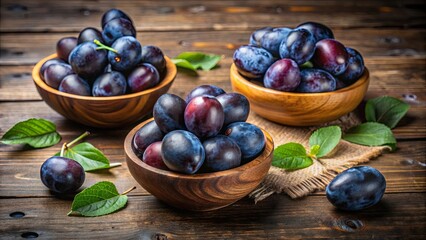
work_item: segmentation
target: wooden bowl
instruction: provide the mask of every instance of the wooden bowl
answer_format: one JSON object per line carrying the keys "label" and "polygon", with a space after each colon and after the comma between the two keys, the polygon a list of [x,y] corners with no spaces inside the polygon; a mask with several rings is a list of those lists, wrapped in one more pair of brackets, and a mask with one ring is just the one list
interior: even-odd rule
{"label": "wooden bowl", "polygon": [[89,126],[103,128],[109,128],[123,126],[136,122],[151,113],[153,106],[158,98],[163,94],[167,92],[174,80],[177,73],[176,66],[172,63],[170,59],[166,57],[166,62],[167,74],[158,85],[150,89],[136,93],[128,94],[119,96],[105,97],[82,96],[61,92],[49,86],[40,78],[39,73],[41,67],[43,63],[50,59],[57,57],[55,53],[38,62],[33,69],[32,76],[37,89],[43,100],[54,110],[68,119]]}
{"label": "wooden bowl", "polygon": [[130,173],[141,186],[157,198],[167,204],[177,208],[194,211],[207,211],[222,208],[235,202],[247,195],[259,185],[266,175],[271,165],[272,157],[274,146],[272,138],[266,131],[262,130],[266,139],[266,145],[264,151],[255,159],[244,165],[232,169],[211,173],[191,174],[184,174],[155,168],[148,165],[138,158],[132,150],[132,141],[136,131],[153,119],[151,118],[132,129],[125,138],[124,147],[127,158],[127,163]]}
{"label": "wooden bowl", "polygon": [[369,72],[366,67],[362,76],[353,84],[347,87],[332,92],[314,93],[304,93],[284,92],[266,88],[246,79],[246,78],[239,74],[235,64],[232,64],[230,71],[230,78],[233,91],[238,92],[246,96],[249,100],[251,109],[259,115],[271,121],[286,125],[295,126],[309,126],[322,124],[336,119],[354,110],[362,101],[368,88],[369,82]]}

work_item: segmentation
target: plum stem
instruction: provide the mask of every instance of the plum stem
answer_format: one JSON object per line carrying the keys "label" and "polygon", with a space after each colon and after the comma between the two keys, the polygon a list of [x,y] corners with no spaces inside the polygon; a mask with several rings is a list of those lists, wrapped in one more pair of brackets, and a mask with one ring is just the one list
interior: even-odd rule
{"label": "plum stem", "polygon": [[110,163],[109,168],[112,168],[117,167],[123,165],[120,163]]}
{"label": "plum stem", "polygon": [[60,153],[60,157],[64,157],[65,151],[67,148],[67,143],[65,142],[62,146]]}
{"label": "plum stem", "polygon": [[125,195],[134,190],[135,188],[136,190],[136,186],[133,186],[133,187],[123,192],[121,195]]}
{"label": "plum stem", "polygon": [[103,49],[111,51],[115,53],[117,53],[119,52],[115,49],[111,47],[105,45],[98,40],[96,39],[93,40],[93,41],[95,44],[99,46],[99,47],[96,48],[96,50],[101,50]]}
{"label": "plum stem", "polygon": [[87,131],[85,132],[81,135],[66,145],[66,148],[69,148],[77,142],[81,140],[87,136],[90,135],[90,132]]}

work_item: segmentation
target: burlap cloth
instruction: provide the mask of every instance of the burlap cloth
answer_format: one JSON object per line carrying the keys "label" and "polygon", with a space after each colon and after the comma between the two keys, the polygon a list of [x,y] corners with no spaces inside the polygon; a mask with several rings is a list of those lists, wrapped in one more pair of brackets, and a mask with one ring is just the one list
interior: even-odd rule
{"label": "burlap cloth", "polygon": [[[353,166],[366,162],[378,156],[389,147],[369,147],[355,144],[341,140],[334,150],[326,157],[321,158],[319,161],[314,161],[313,165],[304,169],[293,171],[287,171],[283,169],[272,166],[271,167],[264,181],[253,192],[249,194],[249,197],[254,198],[255,202],[262,200],[275,193],[279,193],[283,192],[289,195],[293,199],[302,197],[319,190],[324,190],[330,181],[339,173]],[[253,123],[269,132],[273,139],[275,148],[282,144],[290,142],[296,142],[305,146],[309,150],[309,138],[313,131],[320,127],[328,125],[339,125],[343,132],[353,126],[358,125],[361,121],[359,116],[352,112],[335,121],[316,127],[293,127],[277,124],[267,120],[251,112],[247,122]]]}

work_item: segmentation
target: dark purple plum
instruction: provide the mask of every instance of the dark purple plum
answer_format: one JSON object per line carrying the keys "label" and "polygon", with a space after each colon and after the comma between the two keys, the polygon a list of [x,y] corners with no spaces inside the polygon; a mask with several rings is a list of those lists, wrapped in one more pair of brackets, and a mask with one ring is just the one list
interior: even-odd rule
{"label": "dark purple plum", "polygon": [[265,138],[263,133],[261,129],[254,125],[246,122],[236,122],[232,123],[226,127],[224,132],[226,136],[230,137],[232,139],[237,143],[240,148],[242,155],[242,160],[241,164],[244,164],[252,160],[262,153],[265,146]]}
{"label": "dark purple plum", "polygon": [[362,56],[357,50],[347,47],[346,48],[349,56],[348,59],[348,65],[345,71],[345,72],[338,76],[337,77],[347,85],[349,85],[353,83],[359,79],[363,73],[364,71],[364,61]]}
{"label": "dark purple plum", "polygon": [[133,93],[142,91],[153,87],[157,85],[160,81],[160,76],[156,68],[150,64],[144,63],[132,70],[127,79],[128,86],[131,92]]}
{"label": "dark purple plum", "polygon": [[110,46],[118,52],[108,51],[108,59],[112,69],[117,71],[126,72],[132,69],[137,66],[140,62],[142,57],[142,47],[138,40],[131,36],[124,36],[119,38]]}
{"label": "dark purple plum", "polygon": [[184,112],[187,104],[183,99],[176,95],[167,93],[160,96],[154,105],[153,110],[153,116],[156,123],[163,133],[167,133],[174,130],[186,130],[184,118]]}
{"label": "dark purple plum", "polygon": [[193,133],[201,139],[203,139],[215,136],[218,134],[222,127],[224,122],[224,113],[223,108],[219,101],[215,97],[204,95],[193,98],[187,105],[185,109],[184,115],[184,119],[187,129]]}
{"label": "dark purple plum", "polygon": [[337,78],[335,78],[336,80],[336,90],[341,89],[347,87],[347,86],[344,82]]}
{"label": "dark purple plum", "polygon": [[325,71],[320,69],[311,68],[309,69],[305,69],[301,71],[301,81],[296,91],[299,92],[310,93],[327,92],[336,90],[336,79],[329,73]]}
{"label": "dark purple plum", "polygon": [[348,169],[339,174],[330,182],[326,188],[326,195],[328,200],[336,207],[343,210],[354,211],[362,210],[377,204],[383,197],[386,187],[386,181],[383,175],[375,168],[368,166],[357,166]]}
{"label": "dark purple plum", "polygon": [[77,38],[73,37],[63,37],[65,38],[61,38],[57,43],[56,48],[57,57],[67,62],[69,57],[70,52],[77,46]]}
{"label": "dark purple plum", "polygon": [[104,41],[102,37],[102,33],[97,29],[92,27],[89,27],[85,28],[81,31],[80,32],[78,38],[78,44],[80,44],[84,42],[93,42],[95,39],[101,42],[102,43],[104,43]]}
{"label": "dark purple plum", "polygon": [[44,80],[44,72],[48,66],[52,65],[53,64],[62,63],[67,64],[66,61],[63,60],[58,58],[54,58],[49,60],[48,60],[42,64],[41,69],[40,67],[39,75],[42,80]]}
{"label": "dark purple plum", "polygon": [[214,85],[200,85],[191,90],[187,95],[185,99],[185,100],[188,104],[193,98],[200,96],[206,95],[215,97],[217,96],[225,93],[225,91],[221,88]]}
{"label": "dark purple plum", "polygon": [[131,22],[132,22],[131,18],[124,12],[122,10],[116,9],[112,8],[114,9],[110,9],[104,13],[101,20],[101,25],[103,29],[105,25],[105,24],[110,21],[114,19],[121,18],[123,18],[128,20]]}
{"label": "dark purple plum", "polygon": [[233,60],[240,74],[246,77],[251,78],[261,78],[265,73],[269,67],[275,60],[272,54],[266,50],[260,47],[245,45],[243,45],[236,50],[233,55]]}
{"label": "dark purple plum", "polygon": [[315,40],[315,42],[317,42],[323,39],[334,39],[334,35],[331,29],[324,25],[320,23],[314,22],[306,22],[301,24],[296,28],[302,28],[308,30],[313,36]]}
{"label": "dark purple plum", "polygon": [[96,97],[106,96],[116,96],[125,94],[126,92],[127,85],[125,76],[121,73],[116,71],[111,71],[113,72],[108,72],[101,75],[97,78],[93,84],[92,91],[92,95]]}
{"label": "dark purple plum", "polygon": [[261,47],[265,49],[271,53],[274,57],[280,57],[280,45],[281,43],[287,36],[291,31],[291,29],[289,28],[273,28],[272,31],[266,32],[262,37],[260,41],[260,43]]}
{"label": "dark purple plum", "polygon": [[223,135],[219,135],[208,139],[203,142],[203,146],[205,150],[205,160],[202,166],[202,172],[210,172],[221,171],[237,167],[241,164],[241,151],[238,145],[235,141],[228,137]]}
{"label": "dark purple plum", "polygon": [[249,43],[251,44],[249,45],[260,46],[261,46],[261,39],[265,33],[272,31],[273,28],[271,27],[265,27],[258,29],[253,32],[250,37]]}
{"label": "dark purple plum", "polygon": [[156,168],[165,170],[169,170],[167,166],[165,164],[162,158],[161,151],[162,141],[158,141],[149,145],[146,149],[143,155],[142,160],[142,161],[151,166]]}
{"label": "dark purple plum", "polygon": [[48,85],[53,88],[58,89],[59,86],[64,77],[68,76],[66,75],[74,74],[74,72],[71,67],[70,65],[63,63],[55,63],[57,64],[52,64],[47,67],[44,72],[44,79],[47,85]]}
{"label": "dark purple plum", "polygon": [[72,74],[65,77],[64,77],[60,84],[58,89],[59,91],[78,95],[85,96],[91,96],[91,90],[89,84],[83,79],[76,74]]}
{"label": "dark purple plum", "polygon": [[174,171],[190,174],[193,174],[199,170],[203,163],[205,159],[205,151],[202,144],[198,138],[192,133],[188,131],[182,130],[177,130],[167,133],[163,139],[161,149],[162,157],[164,162],[168,168]]}
{"label": "dark purple plum", "polygon": [[136,37],[136,31],[132,23],[132,22],[127,19],[123,18],[117,18],[107,22],[104,27],[102,33],[102,37],[105,43],[109,46],[111,46],[116,40],[117,39],[124,36],[129,36]]}
{"label": "dark purple plum", "polygon": [[223,126],[226,126],[231,123],[236,122],[243,122],[247,120],[250,110],[250,105],[248,99],[244,95],[237,93],[226,93],[218,96],[216,98],[221,104],[223,108],[224,114],[224,122]]}
{"label": "dark purple plum", "polygon": [[285,58],[277,61],[273,64],[270,67],[267,71],[264,77],[263,82],[265,87],[281,91],[293,91],[297,88],[300,83],[300,71],[298,66],[296,62],[291,59]]}
{"label": "dark purple plum", "polygon": [[344,45],[337,41],[333,39],[323,39],[316,43],[316,46],[314,56],[312,57],[312,61],[315,67],[325,70],[335,76],[339,75],[345,72],[348,65],[348,59],[349,57],[346,49]]}
{"label": "dark purple plum", "polygon": [[92,42],[85,42],[78,45],[74,49],[69,56],[69,63],[74,71],[76,73],[85,79],[92,79],[97,77],[104,72],[108,64],[107,51],[102,49],[97,50],[98,46]]}
{"label": "dark purple plum", "polygon": [[166,61],[163,53],[159,47],[150,45],[147,45],[142,47],[142,57],[141,62],[146,63],[148,63],[152,65],[157,69],[160,74],[160,76],[164,76],[164,75],[166,71]]}
{"label": "dark purple plum", "polygon": [[315,40],[312,34],[306,29],[299,28],[290,31],[286,36],[279,47],[279,54],[281,58],[288,58],[292,59],[299,65],[300,65],[310,60],[314,54],[315,50]]}
{"label": "dark purple plum", "polygon": [[133,138],[132,144],[132,148],[135,153],[138,157],[142,159],[143,155],[143,154],[148,146],[153,143],[162,140],[164,136],[163,132],[160,129],[154,120],[152,120],[140,128],[135,134]]}
{"label": "dark purple plum", "polygon": [[42,165],[40,171],[40,176],[41,180],[45,186],[54,192],[59,193],[70,193],[74,192],[82,186],[84,182],[85,178],[85,173],[83,167],[77,162],[71,159],[57,156],[55,156],[46,160]]}

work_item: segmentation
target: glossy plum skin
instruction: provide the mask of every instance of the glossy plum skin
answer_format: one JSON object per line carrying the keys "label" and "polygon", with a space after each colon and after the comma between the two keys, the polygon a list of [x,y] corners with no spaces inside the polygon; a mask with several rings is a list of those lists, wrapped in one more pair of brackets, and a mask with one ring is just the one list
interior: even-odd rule
{"label": "glossy plum skin", "polygon": [[110,21],[114,19],[121,18],[127,19],[128,21],[132,22],[131,18],[124,12],[118,9],[114,9],[114,8],[109,10],[104,13],[101,19],[101,25],[103,29],[105,25],[105,24]]}
{"label": "glossy plum skin", "polygon": [[176,95],[167,93],[160,96],[154,105],[153,109],[153,113],[154,119],[160,129],[163,133],[167,133],[174,130],[185,130],[186,128],[184,118],[184,112],[187,104],[183,99]]}
{"label": "glossy plum skin", "polygon": [[299,85],[296,90],[298,92],[310,93],[327,92],[336,90],[336,79],[329,73],[321,69],[309,68],[310,69],[305,69],[301,71],[301,81]]}
{"label": "glossy plum skin", "polygon": [[102,43],[104,43],[104,41],[102,37],[102,33],[97,29],[92,27],[89,27],[85,28],[81,31],[80,32],[78,38],[78,44],[80,44],[84,42],[92,42],[96,39],[100,41]]}
{"label": "glossy plum skin", "polygon": [[258,29],[253,32],[250,37],[249,41],[250,45],[259,46],[261,46],[261,39],[265,33],[272,31],[274,29],[271,27],[264,27],[259,29]]}
{"label": "glossy plum skin", "polygon": [[153,87],[157,85],[160,81],[160,76],[156,68],[150,64],[148,64],[144,63],[132,70],[127,79],[128,86],[131,93],[132,92],[133,93],[142,91]]}
{"label": "glossy plum skin", "polygon": [[196,97],[205,95],[217,97],[216,96],[226,93],[225,92],[222,88],[220,88],[214,85],[200,85],[191,90],[187,95],[185,99],[185,100],[188,104],[192,99]]}
{"label": "glossy plum skin", "polygon": [[195,135],[188,131],[182,130],[175,130],[165,135],[162,142],[161,151],[163,160],[167,167],[172,170],[183,173],[192,174],[196,173],[202,165],[205,159],[205,151],[201,142]]}
{"label": "glossy plum skin", "polygon": [[107,45],[111,46],[116,40],[117,39],[124,36],[129,36],[136,37],[136,31],[132,23],[132,22],[127,19],[123,18],[117,18],[111,20],[106,23],[103,29],[102,33],[102,37]]}
{"label": "glossy plum skin", "polygon": [[146,63],[148,63],[154,66],[158,71],[160,75],[160,76],[164,76],[166,69],[166,61],[164,55],[162,51],[159,47],[150,45],[147,45],[142,47],[142,53],[141,62]]}
{"label": "glossy plum skin", "polygon": [[138,40],[131,36],[124,36],[119,38],[113,43],[111,47],[115,49],[118,52],[108,51],[108,60],[111,65],[112,69],[118,71],[122,72],[126,72],[132,69],[141,62],[142,54],[142,47]]}
{"label": "glossy plum skin", "polygon": [[269,52],[275,57],[279,57],[280,55],[280,47],[281,43],[287,36],[292,30],[289,28],[273,28],[272,31],[266,32],[262,37],[260,41],[261,47],[265,49]]}
{"label": "glossy plum skin", "polygon": [[162,143],[160,140],[149,145],[144,152],[142,159],[142,161],[151,166],[159,169],[168,170],[168,169],[163,160],[161,154],[161,149]]}
{"label": "glossy plum skin", "polygon": [[77,162],[71,159],[55,156],[46,160],[42,165],[40,171],[40,176],[41,180],[45,186],[54,192],[59,193],[70,193],[74,192],[82,186],[84,182],[85,178],[85,173],[83,167]]}
{"label": "glossy plum skin", "polygon": [[261,78],[265,73],[269,67],[273,63],[275,59],[274,59],[273,55],[266,50],[260,47],[245,45],[243,45],[235,51],[233,56],[233,60],[240,74],[246,77],[251,78]]}
{"label": "glossy plum skin", "polygon": [[154,120],[153,120],[141,127],[135,134],[133,138],[132,145],[132,147],[136,155],[141,159],[147,147],[151,144],[162,140],[164,136],[163,132],[160,129]]}
{"label": "glossy plum skin", "polygon": [[241,151],[238,145],[235,141],[228,137],[223,135],[219,135],[208,139],[203,142],[203,146],[205,150],[205,160],[202,166],[202,172],[210,172],[221,171],[233,168],[239,166],[241,163]]}
{"label": "glossy plum skin", "polygon": [[85,96],[91,96],[91,90],[89,84],[83,79],[76,74],[72,74],[65,77],[64,77],[60,84],[58,89],[59,91],[78,95]]}
{"label": "glossy plum skin", "polygon": [[105,96],[103,97],[112,96],[116,96],[125,94],[126,92],[127,85],[125,76],[119,72],[115,71],[111,71],[113,72],[108,72],[103,74],[97,78],[93,84],[92,91],[92,95],[96,97]]}
{"label": "glossy plum skin", "polygon": [[66,61],[63,60],[58,58],[54,58],[52,59],[51,59],[42,64],[42,65],[39,72],[39,75],[43,81],[44,79],[45,81],[44,76],[44,72],[48,66],[52,65],[53,64],[62,63],[66,64]]}
{"label": "glossy plum skin", "polygon": [[57,57],[65,61],[68,61],[69,55],[72,50],[77,46],[77,38],[75,37],[63,37],[65,38],[61,38],[57,43],[56,48]]}
{"label": "glossy plum skin", "polygon": [[85,79],[92,79],[97,77],[104,72],[108,64],[107,51],[105,50],[97,50],[97,45],[92,42],[85,42],[76,46],[69,56],[69,63],[74,71],[76,73]]}
{"label": "glossy plum skin", "polygon": [[69,64],[59,63],[57,64],[52,64],[47,67],[44,72],[44,77],[46,84],[53,88],[58,89],[59,86],[64,77],[68,76],[66,75],[74,74],[74,72]]}
{"label": "glossy plum skin", "polygon": [[337,77],[347,85],[349,85],[355,82],[363,74],[364,70],[364,61],[362,56],[357,50],[347,47],[346,48],[349,56],[348,59],[348,65],[346,71]]}
{"label": "glossy plum skin", "polygon": [[313,36],[315,40],[315,42],[317,42],[323,39],[334,39],[334,35],[331,29],[324,25],[320,23],[314,22],[306,22],[297,26],[296,28],[302,28],[308,30]]}
{"label": "glossy plum skin", "polygon": [[237,93],[226,93],[218,96],[215,98],[219,101],[223,108],[224,114],[224,121],[223,126],[226,126],[234,122],[243,122],[247,120],[250,110],[250,105],[248,99],[244,95]]}
{"label": "glossy plum skin", "polygon": [[212,137],[218,134],[222,127],[224,122],[224,113],[223,108],[221,104],[216,98],[211,96],[204,95],[193,98],[187,105],[185,109],[184,115],[184,119],[187,129],[193,133],[201,139]]}
{"label": "glossy plum skin", "polygon": [[263,132],[256,126],[252,124],[245,122],[235,122],[227,126],[224,131],[224,134],[232,139],[237,143],[240,148],[242,155],[242,160],[241,164],[244,164],[252,160],[258,156],[263,150],[265,146],[265,138]]}
{"label": "glossy plum skin", "polygon": [[337,41],[333,39],[324,39],[316,43],[315,53],[312,58],[312,61],[315,67],[325,70],[335,76],[344,73],[347,68],[348,64],[348,59],[349,57],[346,49],[344,45]]}
{"label": "glossy plum skin", "polygon": [[347,169],[335,177],[326,188],[326,195],[328,200],[336,207],[343,210],[352,211],[358,211],[372,206],[378,203],[383,196],[386,188],[386,181],[384,177],[377,169],[367,166],[358,166]]}
{"label": "glossy plum skin", "polygon": [[312,34],[308,30],[299,28],[291,31],[286,36],[281,43],[279,47],[279,54],[281,58],[288,58],[292,59],[299,65],[300,65],[310,60],[314,54],[315,50],[315,40]]}
{"label": "glossy plum skin", "polygon": [[301,81],[299,68],[296,62],[291,59],[285,58],[277,61],[269,67],[264,77],[263,82],[265,87],[281,91],[293,91],[297,88]]}

